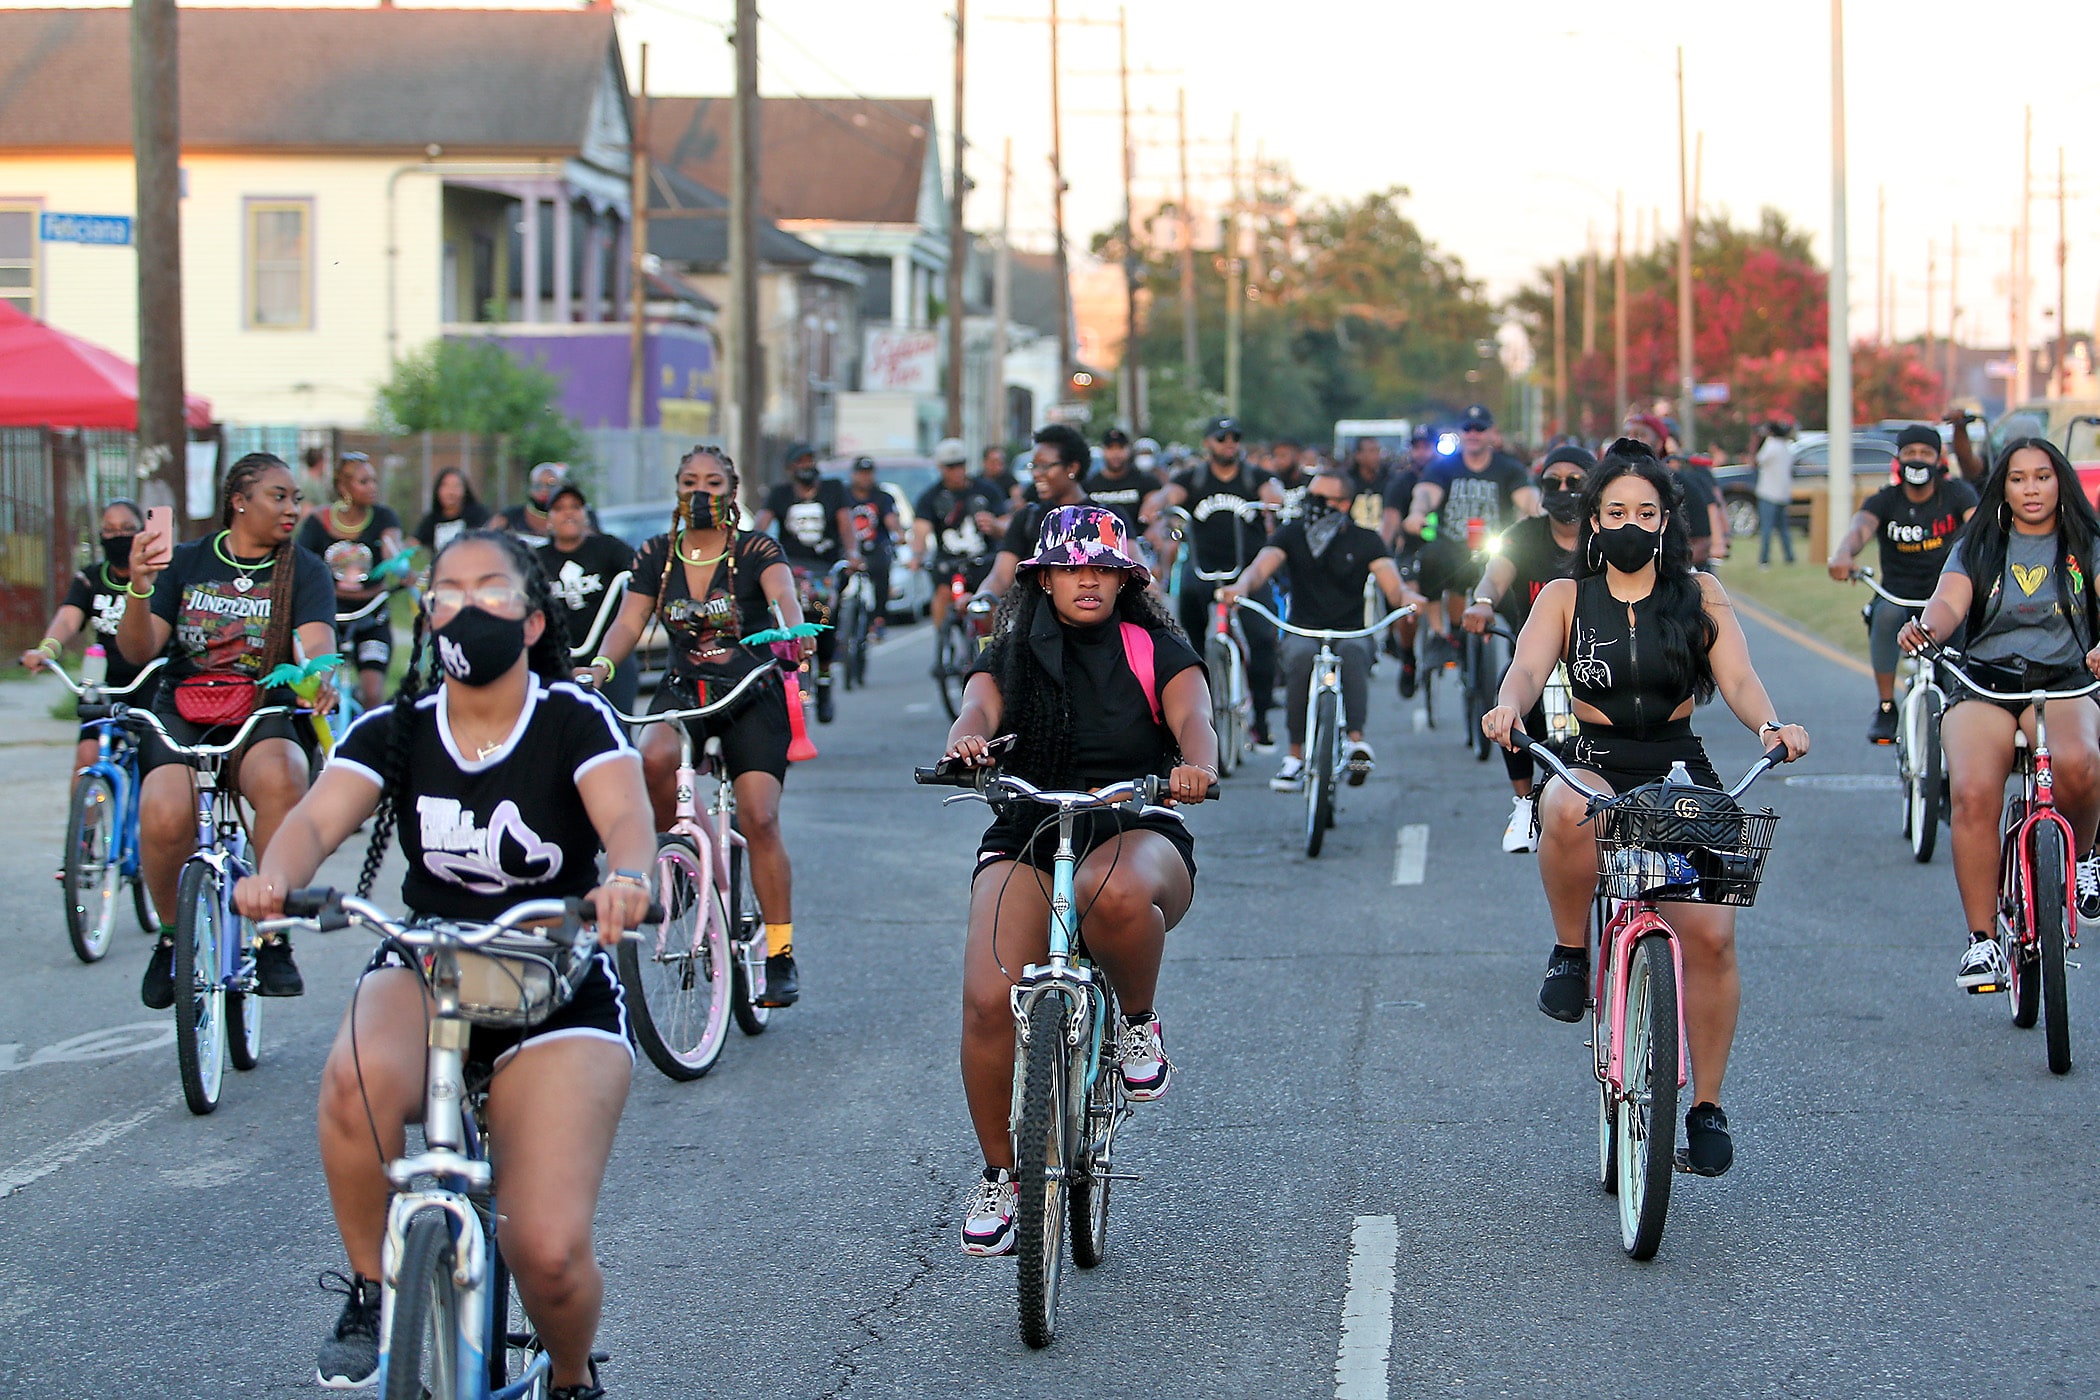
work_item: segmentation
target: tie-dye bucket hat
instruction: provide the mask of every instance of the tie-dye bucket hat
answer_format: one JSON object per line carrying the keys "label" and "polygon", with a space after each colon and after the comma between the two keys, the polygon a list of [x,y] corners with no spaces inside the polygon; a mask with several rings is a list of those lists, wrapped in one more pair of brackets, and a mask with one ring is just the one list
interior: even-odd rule
{"label": "tie-dye bucket hat", "polygon": [[1055,508],[1043,517],[1036,554],[1017,565],[1021,571],[1045,567],[1094,567],[1133,572],[1140,584],[1150,584],[1150,572],[1135,556],[1135,545],[1121,517],[1111,510],[1089,504]]}

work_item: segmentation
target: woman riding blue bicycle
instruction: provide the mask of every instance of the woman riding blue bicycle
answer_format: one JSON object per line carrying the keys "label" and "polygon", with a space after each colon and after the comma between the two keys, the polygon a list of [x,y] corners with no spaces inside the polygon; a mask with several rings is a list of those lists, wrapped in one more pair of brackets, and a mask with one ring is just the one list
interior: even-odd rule
{"label": "woman riding blue bicycle", "polygon": [[[1983,686],[2009,693],[2065,688],[2100,674],[2100,610],[2091,585],[2100,522],[2066,456],[2045,438],[2019,438],[2005,444],[1981,490],[1979,505],[1950,550],[1929,604],[1898,636],[1903,648],[1914,651],[1965,630],[1964,665]],[[1957,969],[1957,984],[1973,993],[2002,988],[2009,971],[1995,933],[2000,884],[2000,817],[2006,781],[2015,763],[2015,734],[2035,735],[2032,706],[1978,697],[1950,678],[1942,735],[1950,787],[1953,862],[1970,938]],[[2086,918],[2100,917],[2100,864],[2095,855],[2095,831],[2100,822],[2100,710],[2083,698],[2048,705],[2055,801],[2076,834],[2078,911]]]}
{"label": "woman riding blue bicycle", "polygon": [[[120,690],[132,684],[144,666],[132,664],[121,652],[116,635],[126,605],[131,545],[146,523],[139,505],[127,499],[116,499],[104,506],[99,523],[103,562],[76,573],[39,646],[21,654],[21,664],[32,672],[58,657],[69,640],[85,632],[87,645],[99,644],[105,649],[107,669],[103,684],[110,690]],[[77,739],[74,767],[76,773],[98,761],[102,726],[84,722]],[[151,692],[130,697],[133,706],[151,706]]]}
{"label": "woman riding blue bicycle", "polygon": [[[1549,581],[1539,593],[1483,730],[1506,747],[1512,730],[1538,700],[1558,660],[1566,659],[1575,714],[1583,729],[1566,760],[1601,790],[1620,793],[1662,779],[1680,762],[1697,785],[1722,786],[1690,722],[1697,698],[1717,693],[1764,745],[1781,744],[1790,760],[1808,752],[1807,731],[1776,717],[1726,593],[1711,575],[1693,571],[1678,481],[1643,442],[1623,437],[1611,444],[1585,488],[1576,578]],[[1673,902],[1661,906],[1684,950],[1684,1016],[1696,1102],[1686,1117],[1688,1165],[1698,1175],[1720,1175],[1732,1164],[1733,1147],[1719,1103],[1740,1002],[1732,907]],[[1538,1002],[1545,1015],[1571,1023],[1583,1017],[1590,983],[1587,927],[1597,883],[1597,847],[1586,798],[1556,778],[1542,792],[1539,863],[1557,938]]]}
{"label": "woman riding blue bicycle", "polygon": [[[235,888],[240,911],[257,921],[283,916],[285,894],[308,884],[324,860],[376,814],[359,886],[367,892],[397,831],[408,865],[401,896],[414,918],[486,921],[523,900],[585,896],[594,904],[600,944],[614,944],[647,913],[655,842],[639,760],[602,700],[571,682],[566,643],[542,573],[524,543],[498,531],[469,531],[436,556],[416,651],[393,702],[367,713],[347,732],[311,794],[288,817],[257,872]],[[533,1325],[551,1357],[555,1400],[601,1398],[589,1357],[602,1305],[603,1281],[593,1256],[591,1220],[634,1064],[618,978],[600,947],[565,1005],[525,1029],[473,1029],[467,1059],[486,1073],[504,1256]],[[390,1187],[381,1167],[403,1151],[404,1126],[423,1112],[427,998],[421,971],[384,946],[362,975],[323,1072],[319,1122],[324,1171],[352,1274],[341,1315],[316,1365],[320,1384],[339,1389],[366,1383],[378,1364],[379,1280]],[[422,688],[433,653],[444,680],[434,692]],[[603,848],[612,871],[601,883],[596,859]]]}
{"label": "woman riding blue bicycle", "polygon": [[[1174,803],[1202,801],[1217,777],[1209,694],[1201,662],[1153,594],[1118,516],[1099,506],[1066,506],[1046,514],[1035,554],[1022,562],[1001,607],[993,640],[971,669],[962,710],[950,731],[945,760],[978,768],[993,764],[993,737],[1012,734],[1005,770],[1044,787],[1091,789],[1146,774],[1168,775]],[[1014,1073],[1014,1021],[1007,994],[1024,968],[1047,955],[1056,819],[1019,809],[999,816],[981,837],[973,879],[965,967],[962,1063],[965,1093],[986,1166],[961,1229],[962,1248],[973,1255],[1003,1255],[1014,1247],[1015,1194],[1009,1120]],[[1194,842],[1177,813],[1084,813],[1074,839],[1081,858],[1075,885],[1087,949],[1108,976],[1130,1027],[1119,1049],[1121,1077],[1130,1099],[1153,1100],[1166,1093],[1171,1075],[1152,1003],[1167,932],[1183,918],[1194,895]]]}

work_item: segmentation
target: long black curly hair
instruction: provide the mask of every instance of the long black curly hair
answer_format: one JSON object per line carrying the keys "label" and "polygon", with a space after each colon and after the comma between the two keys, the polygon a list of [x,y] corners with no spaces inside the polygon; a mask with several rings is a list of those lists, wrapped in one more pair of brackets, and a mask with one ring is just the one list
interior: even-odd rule
{"label": "long black curly hair", "polygon": [[1583,493],[1575,575],[1578,581],[1604,574],[1609,568],[1594,540],[1603,494],[1613,481],[1632,474],[1653,486],[1665,512],[1653,591],[1663,654],[1671,675],[1687,682],[1699,700],[1711,699],[1717,688],[1710,654],[1719,637],[1719,628],[1706,611],[1701,584],[1694,570],[1688,532],[1683,521],[1686,504],[1682,484],[1642,440],[1623,436],[1611,443],[1589,476]]}
{"label": "long black curly hair", "polygon": [[[1040,786],[1059,787],[1074,781],[1073,732],[1077,717],[1062,677],[1048,674],[1027,641],[1044,610],[1054,607],[1041,581],[1030,572],[1019,575],[1001,601],[985,659],[1001,691],[1003,709],[1002,728],[1018,737],[1008,767],[1019,776]],[[1127,574],[1115,603],[1115,622],[1132,622],[1149,630],[1183,638],[1182,630],[1154,593]]]}
{"label": "long black curly hair", "polygon": [[2059,489],[2056,527],[2057,578],[2084,582],[2057,589],[2058,610],[2071,625],[2082,646],[2090,646],[2100,632],[2093,586],[2096,540],[2100,540],[2100,519],[2086,496],[2074,467],[2059,446],[2042,437],[2022,437],[2006,442],[1979,491],[1979,504],[1959,535],[1965,570],[1975,585],[1967,621],[1967,636],[1978,638],[1999,603],[2012,525],[2006,491],[2013,456],[2030,449],[2045,454],[2055,474]]}
{"label": "long black curly hair", "polygon": [[[426,613],[419,610],[414,623],[414,638],[408,664],[391,702],[382,790],[358,883],[359,897],[368,898],[397,826],[400,797],[408,788],[412,733],[418,702],[434,681]],[[463,532],[437,551],[431,562],[432,576],[446,553],[468,543],[487,543],[501,550],[527,598],[526,620],[536,612],[546,620],[542,635],[528,650],[528,667],[535,676],[550,683],[569,679],[573,672],[562,608],[555,607],[549,583],[534,554],[518,537],[506,531],[482,529]]]}

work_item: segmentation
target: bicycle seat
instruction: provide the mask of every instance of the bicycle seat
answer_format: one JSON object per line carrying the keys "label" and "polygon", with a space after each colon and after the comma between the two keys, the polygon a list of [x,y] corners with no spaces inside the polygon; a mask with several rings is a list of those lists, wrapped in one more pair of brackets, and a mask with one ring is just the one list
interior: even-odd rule
{"label": "bicycle seat", "polygon": [[709,735],[703,747],[703,755],[710,759],[720,759],[723,753],[722,741],[719,736]]}
{"label": "bicycle seat", "polygon": [[2024,731],[2016,731],[2015,738],[2015,746],[2016,752],[2025,750],[2030,747],[2027,735]]}

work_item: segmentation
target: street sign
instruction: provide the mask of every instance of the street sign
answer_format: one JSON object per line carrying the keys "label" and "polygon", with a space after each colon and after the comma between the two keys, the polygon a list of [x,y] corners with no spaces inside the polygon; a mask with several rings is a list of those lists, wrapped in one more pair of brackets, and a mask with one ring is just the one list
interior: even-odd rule
{"label": "street sign", "polygon": [[1048,422],[1055,424],[1069,424],[1084,425],[1092,420],[1092,412],[1090,406],[1079,402],[1066,402],[1049,405],[1046,416]]}
{"label": "street sign", "polygon": [[107,246],[130,246],[133,242],[133,219],[129,216],[46,212],[41,214],[39,233],[41,241],[49,243],[72,243]]}
{"label": "street sign", "polygon": [[1730,387],[1726,382],[1696,384],[1694,388],[1693,400],[1696,405],[1710,405],[1730,402]]}

